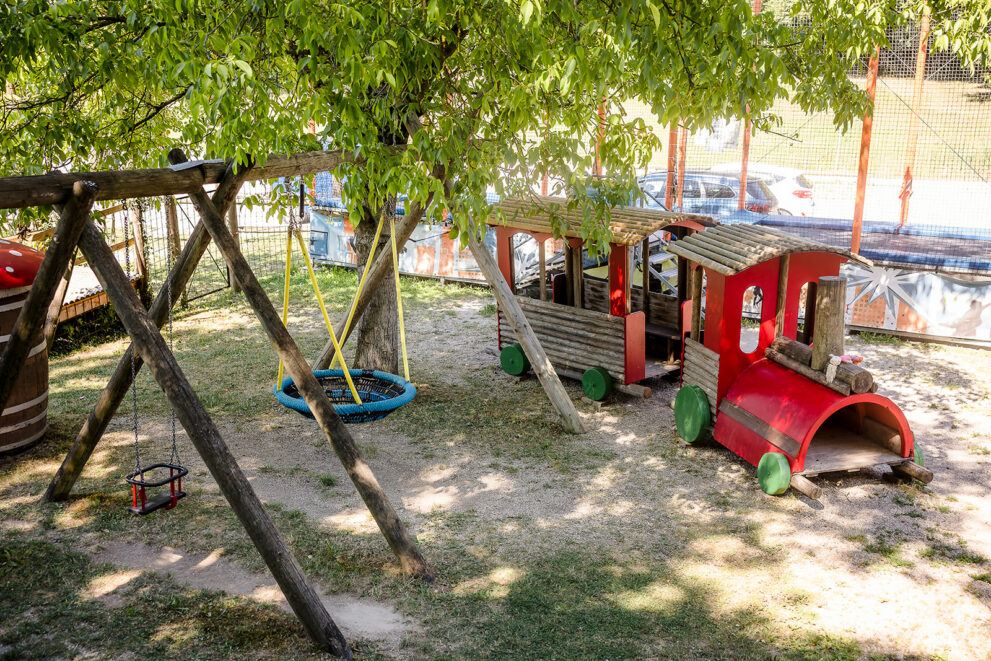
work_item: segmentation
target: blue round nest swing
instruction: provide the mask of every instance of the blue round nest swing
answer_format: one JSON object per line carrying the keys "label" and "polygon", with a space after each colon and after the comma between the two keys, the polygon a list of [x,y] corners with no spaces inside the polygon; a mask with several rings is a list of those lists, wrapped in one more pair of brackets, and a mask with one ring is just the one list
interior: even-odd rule
{"label": "blue round nest swing", "polygon": [[[399,376],[376,370],[348,370],[363,404],[356,404],[341,369],[315,370],[314,374],[334,408],[344,423],[361,423],[382,419],[395,410],[413,400],[416,394],[416,388],[412,383]],[[296,385],[291,377],[286,377],[279,387],[273,389],[277,399],[281,404],[309,418],[314,417],[308,405],[299,393]]]}

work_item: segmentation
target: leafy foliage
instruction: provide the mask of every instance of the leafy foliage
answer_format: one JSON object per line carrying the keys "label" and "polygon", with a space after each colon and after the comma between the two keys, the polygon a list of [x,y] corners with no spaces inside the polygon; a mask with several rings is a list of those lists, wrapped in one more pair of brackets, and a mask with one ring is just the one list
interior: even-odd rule
{"label": "leafy foliage", "polygon": [[[419,201],[434,193],[437,211],[454,208],[458,225],[465,229],[467,215],[487,217],[486,188],[503,195],[529,194],[546,172],[585,210],[584,231],[595,244],[607,238],[602,220],[610,205],[626,200],[635,186],[634,174],[661,145],[652,127],[623,113],[624,100],[648,103],[663,124],[676,120],[703,127],[716,118],[750,114],[758,128],[774,123],[771,108],[777,98],[790,98],[809,111],[831,109],[842,128],[864,113],[866,98],[847,74],[850,62],[885,42],[886,28],[919,15],[923,0],[798,0],[755,15],[748,0],[405,0],[337,2],[329,0],[104,0],[11,0],[0,6],[0,87],[3,91],[0,143],[0,168],[4,173],[33,174],[58,166],[80,169],[163,165],[167,148],[176,145],[201,156],[240,158],[331,146],[356,153],[362,162],[340,167],[349,204],[374,206],[399,193]],[[988,58],[988,10],[980,0],[946,0],[932,3],[936,47],[955,49],[968,64]],[[600,160],[611,180],[588,187],[601,122]]]}

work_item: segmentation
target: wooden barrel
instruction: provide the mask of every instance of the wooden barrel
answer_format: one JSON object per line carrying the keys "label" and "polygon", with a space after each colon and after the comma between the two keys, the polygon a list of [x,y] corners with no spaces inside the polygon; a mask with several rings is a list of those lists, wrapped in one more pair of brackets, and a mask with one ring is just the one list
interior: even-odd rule
{"label": "wooden barrel", "polygon": [[[0,453],[22,450],[41,439],[47,430],[48,376],[48,356],[42,330],[32,340],[29,356],[19,375],[13,391],[0,417]],[[27,295],[41,259],[42,253],[12,242],[0,241],[0,353],[4,350]]]}

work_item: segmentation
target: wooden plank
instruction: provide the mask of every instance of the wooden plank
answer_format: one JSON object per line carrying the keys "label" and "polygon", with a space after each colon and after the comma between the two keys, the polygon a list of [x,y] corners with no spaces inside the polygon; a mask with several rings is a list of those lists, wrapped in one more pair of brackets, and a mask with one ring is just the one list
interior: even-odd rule
{"label": "wooden plank", "polygon": [[44,334],[47,350],[51,351],[60,317],[63,304],[70,284],[73,267],[73,260],[70,255],[69,264],[66,269],[53,296],[46,315],[46,319],[44,327]]}
{"label": "wooden plank", "polygon": [[686,338],[686,356],[691,355],[696,360],[715,365],[719,364],[719,355],[712,350],[706,347],[701,343],[692,338]]}
{"label": "wooden plank", "polygon": [[[70,449],[43,496],[42,501],[58,501],[66,499],[109,423],[132,384],[132,355],[135,375],[144,364],[139,354],[135,356],[133,345],[127,348],[118,363],[107,385],[103,390]],[[149,315],[157,328],[161,328],[167,319],[170,310],[169,291],[173,291],[172,306],[176,303],[174,294],[184,289],[206,251],[211,239],[202,223],[197,223],[161,289],[149,309]],[[249,170],[243,167],[236,172],[231,168],[214,193],[213,199],[218,207],[223,209],[232,203]],[[83,300],[82,311],[104,305],[106,301],[105,291]]]}
{"label": "wooden plank", "polygon": [[746,428],[757,434],[779,449],[792,457],[796,457],[801,449],[801,443],[785,433],[773,427],[769,423],[750,412],[734,404],[725,398],[719,405],[719,412],[734,420]]}
{"label": "wooden plank", "polygon": [[617,328],[623,329],[623,319],[604,313],[584,309],[565,306],[551,302],[545,302],[522,296],[516,297],[521,307],[528,311],[533,310],[543,312],[548,315],[558,316],[567,319],[579,320],[586,323],[594,324],[607,329]]}
{"label": "wooden plank", "polygon": [[538,259],[539,281],[539,295],[541,301],[547,301],[547,275],[546,270],[545,239],[538,239]]}
{"label": "wooden plank", "polygon": [[848,428],[834,425],[827,422],[816,433],[807,450],[803,470],[799,473],[808,477],[827,472],[854,470],[885,464],[891,465],[904,462],[905,458],[877,445],[865,437]]}
{"label": "wooden plank", "polygon": [[480,269],[491,285],[499,307],[505,314],[509,324],[524,350],[547,395],[563,419],[565,428],[574,433],[584,433],[584,427],[572,401],[563,387],[552,365],[539,340],[532,329],[522,308],[518,297],[514,295],[491,254],[479,239],[477,228],[470,227],[468,233],[469,245]]}
{"label": "wooden plank", "polygon": [[[330,403],[321,386],[244,257],[239,250],[225,223],[224,218],[203,190],[189,195],[213,241],[223,255],[272,345],[311,411],[317,423],[329,441],[404,571],[414,576],[433,581],[434,575],[368,465],[363,459],[353,438]],[[175,149],[169,153],[170,162],[175,162],[186,159],[181,150]]]}
{"label": "wooden plank", "polygon": [[87,256],[96,274],[136,347],[167,397],[184,429],[274,577],[290,605],[313,641],[325,650],[345,658],[352,657],[347,641],[328,613],[241,470],[212,420],[186,378],[153,320],[148,315],[115,258],[92,221],[87,221],[79,242],[80,248]]}
{"label": "wooden plank", "polygon": [[787,287],[790,262],[790,255],[785,255],[780,258],[779,267],[779,273],[776,296],[775,331],[775,337],[779,337],[783,334],[783,330],[786,307],[787,295],[788,294]]}
{"label": "wooden plank", "polygon": [[53,300],[57,289],[67,269],[80,235],[88,218],[97,189],[91,182],[80,182],[73,187],[72,196],[60,214],[60,218],[33,283],[0,357],[0,412],[4,409],[30,352],[45,324],[49,307]]}
{"label": "wooden plank", "polygon": [[[552,327],[530,324],[536,334],[553,346],[566,347],[570,349],[583,351],[589,354],[615,356],[616,360],[620,360],[624,352],[624,345],[620,342],[596,342],[594,338],[579,336],[573,336]],[[510,320],[505,315],[499,318],[503,324],[509,324]],[[503,331],[508,333],[511,331]]]}
{"label": "wooden plank", "polygon": [[[91,181],[97,185],[96,201],[187,194],[201,190],[204,185],[220,182],[228,166],[227,162],[216,160],[186,164],[180,169],[171,167],[139,170],[62,173],[19,177],[0,177],[0,209],[56,205],[67,201],[76,181]],[[337,150],[308,152],[291,155],[270,155],[263,166],[252,168],[251,180],[264,180],[330,171],[347,162],[359,163],[364,161],[347,152]]]}
{"label": "wooden plank", "polygon": [[701,337],[703,282],[703,272],[701,268],[691,268],[691,298],[692,302],[691,311],[691,326],[690,337],[686,337],[686,340],[690,339],[696,342],[701,341]]}

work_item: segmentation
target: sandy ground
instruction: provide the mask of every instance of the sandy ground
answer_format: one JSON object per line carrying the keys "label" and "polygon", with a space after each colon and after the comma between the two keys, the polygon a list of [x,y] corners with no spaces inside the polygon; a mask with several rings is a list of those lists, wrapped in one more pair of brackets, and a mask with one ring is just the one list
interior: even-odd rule
{"label": "sandy ground", "polygon": [[[883,481],[884,468],[815,478],[824,490],[819,503],[800,496],[768,497],[759,490],[753,468],[713,443],[691,448],[673,439],[673,414],[668,405],[677,390],[675,382],[656,380],[650,400],[621,398],[600,410],[581,405],[589,433],[565,440],[577,450],[609,451],[609,458],[581,474],[563,474],[538,461],[500,459],[495,463],[475,445],[447,444],[442,451],[425,453],[401,432],[380,424],[350,427],[361,447],[373,447],[369,462],[393,503],[422,540],[435,534],[426,515],[438,512],[471,512],[493,533],[485,538],[495,556],[525,543],[533,553],[575,545],[616,554],[632,551],[661,559],[682,576],[711,581],[727,611],[759,602],[779,627],[798,627],[858,640],[866,652],[966,660],[991,658],[991,584],[973,578],[989,567],[928,556],[926,549],[941,544],[991,558],[991,352],[945,347],[868,344],[851,337],[847,351],[863,354],[882,390],[904,410],[937,478],[923,490]],[[376,530],[339,463],[311,421],[273,408],[269,424],[248,430],[237,420],[218,418],[222,432],[262,500],[303,511],[315,522],[344,530]],[[517,388],[521,385],[499,371],[494,353],[494,320],[479,313],[485,301],[470,301],[449,315],[412,316],[408,328],[411,352],[448,380],[470,372],[485,374],[495,388]],[[274,599],[272,582],[211,558],[189,558],[172,549],[158,552],[161,567],[191,585],[223,588],[235,593]],[[346,596],[329,598],[328,605],[346,629],[393,643],[415,625],[388,605]],[[864,547],[874,540],[891,540],[908,566],[889,565]],[[107,547],[95,555],[130,570],[126,549]],[[189,457],[193,474],[214,489],[198,457]],[[119,419],[106,438],[113,443],[129,443]],[[320,488],[316,475],[336,475],[338,487]],[[154,436],[154,421],[142,424]]]}

